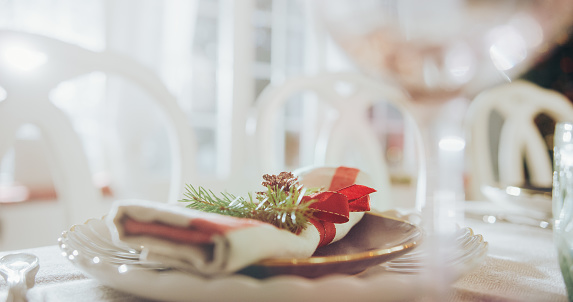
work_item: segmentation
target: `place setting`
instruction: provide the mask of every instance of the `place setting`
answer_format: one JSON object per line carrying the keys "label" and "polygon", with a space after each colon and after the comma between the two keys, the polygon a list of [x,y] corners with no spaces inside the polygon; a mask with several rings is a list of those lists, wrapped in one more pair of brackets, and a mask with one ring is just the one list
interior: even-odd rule
{"label": "place setting", "polygon": [[[285,172],[278,175],[265,175],[262,190],[247,199],[228,194],[218,195],[206,189],[188,186],[185,196],[177,205],[138,200],[118,201],[106,217],[91,219],[64,232],[58,241],[62,255],[89,276],[112,288],[145,298],[173,301],[193,299],[214,300],[264,301],[288,291],[287,299],[327,298],[340,301],[354,297],[384,301],[417,297],[426,291],[421,282],[428,252],[424,242],[427,238],[426,232],[420,224],[420,213],[393,211],[382,212],[370,211],[370,195],[376,191],[369,187],[369,176],[357,169],[345,167],[313,167],[291,173]],[[487,254],[487,241],[471,229],[459,227],[452,235],[454,246],[447,255],[446,265],[452,273],[452,282],[475,268]],[[256,211],[272,212],[272,215],[257,215]]]}

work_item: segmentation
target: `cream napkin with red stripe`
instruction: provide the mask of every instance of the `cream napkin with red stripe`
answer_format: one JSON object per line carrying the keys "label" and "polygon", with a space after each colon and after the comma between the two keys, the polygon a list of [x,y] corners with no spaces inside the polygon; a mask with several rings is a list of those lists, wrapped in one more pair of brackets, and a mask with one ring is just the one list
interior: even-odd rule
{"label": "cream napkin with red stripe", "polygon": [[[309,226],[298,235],[260,221],[202,212],[177,205],[138,200],[128,200],[115,203],[107,220],[115,240],[138,247],[143,247],[142,257],[147,260],[205,275],[215,275],[232,273],[261,260],[273,258],[309,258],[315,251],[317,247],[337,241],[344,237],[353,226],[359,222],[368,206],[369,194],[374,191],[365,185],[371,185],[369,177],[358,169],[343,167],[334,168],[320,167],[296,171],[299,183],[308,188],[321,188],[325,191],[313,197],[319,200],[311,205],[317,207],[319,215],[313,221],[313,226]],[[331,209],[328,205],[333,203],[340,205]]]}

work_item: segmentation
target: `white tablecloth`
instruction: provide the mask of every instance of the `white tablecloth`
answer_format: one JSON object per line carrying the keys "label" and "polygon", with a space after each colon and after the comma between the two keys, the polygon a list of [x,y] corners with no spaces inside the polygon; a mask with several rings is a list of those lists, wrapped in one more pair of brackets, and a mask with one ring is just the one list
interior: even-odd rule
{"label": "white tablecloth", "polygon": [[[465,224],[473,229],[478,234],[482,234],[489,243],[489,252],[482,264],[455,282],[448,297],[448,301],[567,301],[566,291],[558,265],[556,251],[553,245],[551,229],[505,223],[489,224],[479,220],[467,218]],[[147,301],[102,285],[97,281],[87,277],[62,256],[58,247],[57,245],[24,250],[39,256],[41,267],[36,279],[38,285],[29,291],[30,301]],[[0,283],[0,300],[4,300],[7,291],[6,284],[2,279]],[[0,253],[2,255],[16,251],[6,251]]]}
{"label": "white tablecloth", "polygon": [[504,223],[489,224],[478,220],[466,219],[466,224],[471,227],[477,234],[482,234],[489,245],[488,255],[482,265],[454,283],[450,301],[568,301],[564,284],[559,267],[557,253],[553,243],[552,230],[537,227]]}

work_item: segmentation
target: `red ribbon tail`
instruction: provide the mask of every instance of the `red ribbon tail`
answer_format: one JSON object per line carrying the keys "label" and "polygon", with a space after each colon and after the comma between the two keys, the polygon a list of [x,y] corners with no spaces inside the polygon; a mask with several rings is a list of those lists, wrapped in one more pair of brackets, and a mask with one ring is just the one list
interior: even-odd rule
{"label": "red ribbon tail", "polygon": [[352,200],[357,199],[377,191],[375,189],[362,185],[356,184],[354,184],[337,190],[337,192],[342,194],[346,196],[348,200]]}
{"label": "red ribbon tail", "polygon": [[370,211],[370,196],[367,195],[354,200],[349,203],[349,211],[352,212],[361,212]]}
{"label": "red ribbon tail", "polygon": [[333,240],[336,234],[336,228],[334,224],[335,223],[325,221],[315,220],[317,219],[313,219],[309,221],[315,226],[318,231],[320,238],[317,248],[320,247],[327,245]]}

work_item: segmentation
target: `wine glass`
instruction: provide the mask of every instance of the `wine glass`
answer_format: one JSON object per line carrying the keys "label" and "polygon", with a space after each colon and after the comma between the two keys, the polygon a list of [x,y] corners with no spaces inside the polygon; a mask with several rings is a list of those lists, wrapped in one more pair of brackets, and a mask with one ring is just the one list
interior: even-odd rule
{"label": "wine glass", "polygon": [[464,218],[459,204],[464,200],[463,171],[463,151],[465,144],[461,123],[465,113],[464,106],[459,106],[460,99],[468,99],[483,89],[518,76],[529,68],[555,45],[559,38],[566,36],[573,20],[573,0],[361,0],[317,0],[316,13],[334,40],[340,47],[361,70],[383,81],[391,81],[403,87],[411,96],[415,116],[422,132],[424,145],[426,174],[426,183],[425,204],[421,205],[425,226],[435,239],[448,232],[457,221]]}

